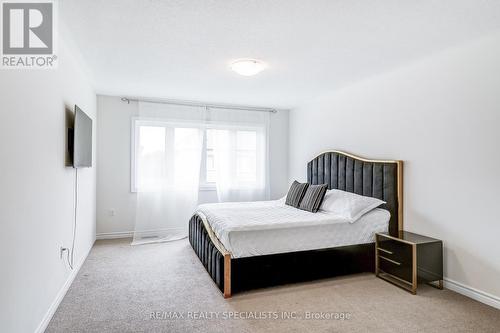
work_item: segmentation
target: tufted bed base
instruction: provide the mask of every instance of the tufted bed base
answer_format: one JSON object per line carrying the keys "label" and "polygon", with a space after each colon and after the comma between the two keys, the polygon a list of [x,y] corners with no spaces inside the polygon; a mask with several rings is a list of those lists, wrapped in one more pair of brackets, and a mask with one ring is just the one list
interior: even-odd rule
{"label": "tufted bed base", "polygon": [[374,256],[374,243],[355,245],[325,249],[240,258],[232,258],[228,252],[221,251],[210,236],[212,232],[202,216],[195,214],[189,221],[189,239],[190,243],[201,262],[216,285],[226,298],[231,297],[232,293],[254,289],[331,277],[364,272],[374,272],[375,263]]}

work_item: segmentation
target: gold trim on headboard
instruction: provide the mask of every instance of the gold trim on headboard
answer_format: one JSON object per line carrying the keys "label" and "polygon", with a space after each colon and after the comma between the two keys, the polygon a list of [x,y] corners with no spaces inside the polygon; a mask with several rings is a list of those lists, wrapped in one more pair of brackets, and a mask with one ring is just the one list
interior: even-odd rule
{"label": "gold trim on headboard", "polygon": [[404,208],[403,203],[403,160],[385,160],[369,159],[365,158],[349,153],[343,151],[335,150],[328,150],[322,152],[311,159],[311,161],[322,155],[326,153],[334,153],[341,154],[348,157],[365,162],[376,163],[392,163],[396,164],[397,172],[397,188],[398,210],[398,230],[400,233],[403,229],[403,221],[404,217],[403,208]]}
{"label": "gold trim on headboard", "polygon": [[397,164],[397,179],[398,185],[397,183],[398,209],[398,231],[400,234],[403,230],[404,211],[403,204],[404,193],[403,190],[403,161],[398,159]]}

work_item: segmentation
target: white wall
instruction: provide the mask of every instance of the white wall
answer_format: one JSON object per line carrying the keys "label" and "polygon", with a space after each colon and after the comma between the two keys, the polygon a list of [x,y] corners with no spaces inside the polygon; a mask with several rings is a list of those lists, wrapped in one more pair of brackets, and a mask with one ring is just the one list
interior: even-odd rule
{"label": "white wall", "polygon": [[[135,219],[136,195],[130,192],[130,150],[131,139],[130,135],[131,117],[138,116],[138,103],[133,101],[128,104],[122,101],[120,97],[106,96],[98,96],[97,102],[98,127],[97,208],[97,232],[98,236],[120,233],[128,233],[134,230]],[[271,198],[278,198],[284,195],[288,188],[288,111],[281,111],[271,115],[270,128],[270,176]],[[216,191],[200,191],[199,198],[200,203],[217,201]],[[111,217],[110,210],[115,210],[115,215]]]}
{"label": "white wall", "polygon": [[[72,276],[71,272],[60,256],[59,246],[71,247],[74,208],[73,199],[75,169],[66,166],[67,114],[77,104],[95,120],[96,110],[96,97],[75,51],[64,42],[59,40],[59,67],[55,70],[0,70],[0,223],[2,229],[0,233],[0,332],[32,332],[43,329],[62,294]],[[79,204],[78,223],[74,262],[79,266],[95,241],[95,206],[96,176],[95,167],[79,170]]]}
{"label": "white wall", "polygon": [[445,278],[496,296],[500,301],[500,243],[498,239],[500,232],[499,214],[496,210],[500,201],[500,155],[498,146],[500,142],[500,36],[496,35],[455,49],[451,49],[392,72],[372,78],[317,99],[290,113],[290,179],[306,179],[306,162],[323,150],[338,149],[371,158],[401,159],[405,161],[405,229],[442,239],[445,247]]}

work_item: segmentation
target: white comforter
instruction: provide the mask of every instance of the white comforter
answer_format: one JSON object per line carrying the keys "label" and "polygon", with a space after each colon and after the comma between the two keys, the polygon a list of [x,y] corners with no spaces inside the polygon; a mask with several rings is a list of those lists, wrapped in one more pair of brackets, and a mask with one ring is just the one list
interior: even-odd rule
{"label": "white comforter", "polygon": [[388,211],[380,209],[375,209],[363,216],[358,220],[352,223],[344,218],[325,212],[310,213],[284,204],[284,200],[254,202],[203,204],[198,207],[198,211],[205,215],[209,224],[218,238],[234,258],[317,249],[373,242],[375,232],[387,231],[390,215]]}

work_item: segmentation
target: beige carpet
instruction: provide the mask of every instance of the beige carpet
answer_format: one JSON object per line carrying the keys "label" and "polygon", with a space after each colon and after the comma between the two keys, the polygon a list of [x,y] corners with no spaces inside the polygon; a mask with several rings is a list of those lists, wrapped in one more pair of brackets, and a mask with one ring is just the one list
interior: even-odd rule
{"label": "beige carpet", "polygon": [[[428,286],[419,287],[418,295],[414,296],[370,274],[364,274],[260,290],[237,295],[229,300],[224,300],[185,239],[170,243],[137,246],[131,247],[128,240],[115,240],[97,242],[45,332],[477,332],[500,332],[500,311],[448,290],[441,291]],[[313,314],[324,318],[305,319]],[[188,319],[197,316],[206,318]]]}

